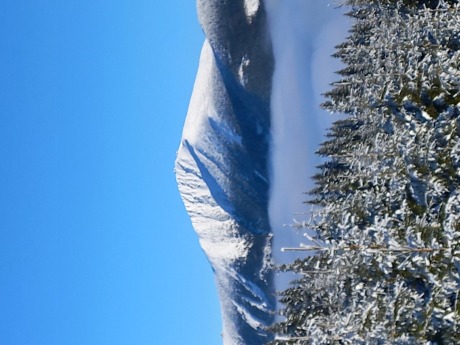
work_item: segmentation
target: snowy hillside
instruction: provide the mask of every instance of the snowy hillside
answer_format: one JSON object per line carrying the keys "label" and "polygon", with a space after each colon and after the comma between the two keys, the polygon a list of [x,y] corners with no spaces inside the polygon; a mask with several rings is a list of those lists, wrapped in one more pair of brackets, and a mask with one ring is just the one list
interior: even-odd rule
{"label": "snowy hillside", "polygon": [[199,70],[193,92],[176,163],[176,172],[179,189],[203,248],[214,270],[222,307],[224,344],[232,345],[249,344],[257,345],[266,343],[269,337],[265,328],[273,322],[275,303],[273,276],[268,266],[271,236],[268,215],[269,176],[267,167],[270,126],[269,102],[273,61],[266,29],[266,18],[262,4],[257,1],[223,3],[219,1],[198,1],[198,14],[207,38],[202,51]]}

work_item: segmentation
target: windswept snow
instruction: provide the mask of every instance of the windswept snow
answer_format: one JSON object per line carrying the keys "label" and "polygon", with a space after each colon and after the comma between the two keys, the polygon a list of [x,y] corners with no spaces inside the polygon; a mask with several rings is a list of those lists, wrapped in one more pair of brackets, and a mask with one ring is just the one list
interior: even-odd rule
{"label": "windswept snow", "polygon": [[273,280],[273,272],[269,263],[272,236],[268,219],[268,199],[269,179],[267,166],[268,156],[270,116],[270,94],[273,65],[271,48],[268,42],[265,12],[257,10],[262,3],[212,0],[198,0],[198,15],[207,39],[203,47],[199,68],[176,161],[176,176],[181,195],[203,249],[212,266],[222,307],[223,339],[225,345],[263,345],[273,337],[267,327],[273,322],[276,303]]}
{"label": "windswept snow", "polygon": [[260,0],[245,0],[244,5],[245,12],[247,17],[251,17],[255,15],[257,12],[259,8],[260,4]]}
{"label": "windswept snow", "polygon": [[249,66],[250,62],[250,60],[246,57],[248,56],[243,56],[241,63],[239,67],[238,73],[240,81],[242,85],[246,85],[248,80],[247,71],[247,67]]}
{"label": "windswept snow", "polygon": [[[237,225],[230,214],[223,209],[209,193],[209,186],[204,181],[203,172],[214,176],[215,187],[229,185],[228,177],[220,171],[228,164],[219,156],[210,157],[209,150],[216,142],[209,142],[209,149],[206,146],[209,123],[217,123],[219,128],[227,133],[226,137],[232,139],[240,144],[240,140],[238,134],[231,134],[231,129],[226,128],[226,124],[222,122],[218,114],[225,106],[222,95],[222,81],[217,71],[212,49],[206,39],[203,46],[197,75],[183,132],[183,137],[187,139],[180,145],[185,147],[182,151],[181,159],[178,163],[182,169],[177,169],[180,190],[183,197],[193,197],[186,205],[188,211],[191,216],[192,222],[199,237],[201,246],[212,262],[234,260],[239,258],[244,259],[247,255],[249,246],[246,240],[240,237],[236,231]],[[208,168],[196,170],[195,164],[199,161]],[[195,170],[199,175],[189,173]],[[203,147],[207,149],[204,151],[199,149]]]}
{"label": "windswept snow", "polygon": [[216,90],[214,86],[217,84],[213,75],[212,71],[216,68],[214,62],[213,53],[208,41],[205,39],[201,52],[198,71],[196,77],[187,115],[183,130],[183,136],[187,136],[189,142],[194,143],[201,137],[203,129],[203,125],[201,121],[197,120],[198,114],[206,114],[210,117],[215,118],[217,111],[216,106],[213,102],[216,98],[214,94]]}
{"label": "windswept snow", "polygon": [[248,311],[242,306],[234,302],[237,311],[243,316],[245,320],[250,326],[251,327],[256,330],[258,329],[262,329],[266,325],[255,317]]}

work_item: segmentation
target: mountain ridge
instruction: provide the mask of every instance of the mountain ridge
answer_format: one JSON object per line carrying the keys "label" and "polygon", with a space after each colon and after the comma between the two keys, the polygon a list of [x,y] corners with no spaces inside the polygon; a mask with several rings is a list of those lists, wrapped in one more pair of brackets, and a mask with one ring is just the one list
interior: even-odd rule
{"label": "mountain ridge", "polygon": [[273,338],[267,327],[273,323],[276,304],[271,263],[271,232],[268,215],[269,181],[268,165],[270,134],[270,100],[271,78],[273,74],[273,58],[269,39],[263,2],[234,1],[230,2],[197,0],[198,15],[207,39],[203,46],[200,63],[179,149],[175,169],[179,190],[203,249],[207,255],[214,272],[222,309],[223,327],[223,341],[224,345],[264,344]]}

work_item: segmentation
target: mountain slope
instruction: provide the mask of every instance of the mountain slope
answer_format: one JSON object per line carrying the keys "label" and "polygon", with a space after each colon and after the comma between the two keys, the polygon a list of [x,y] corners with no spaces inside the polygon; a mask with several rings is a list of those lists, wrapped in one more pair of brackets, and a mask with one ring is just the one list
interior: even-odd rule
{"label": "mountain slope", "polygon": [[273,274],[269,266],[271,235],[268,217],[269,174],[267,170],[270,126],[270,95],[273,60],[266,28],[266,17],[263,4],[257,0],[236,1],[228,2],[198,0],[198,14],[207,39],[203,47],[199,69],[193,92],[176,163],[176,173],[179,189],[203,248],[214,270],[222,307],[224,344],[265,344],[271,337],[265,328],[273,322],[275,304]]}

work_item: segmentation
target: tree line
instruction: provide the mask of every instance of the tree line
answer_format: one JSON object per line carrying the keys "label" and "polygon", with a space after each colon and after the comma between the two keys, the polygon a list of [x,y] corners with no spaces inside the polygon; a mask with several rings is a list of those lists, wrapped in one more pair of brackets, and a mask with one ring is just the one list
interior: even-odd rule
{"label": "tree line", "polygon": [[325,95],[326,100],[322,107],[333,113],[346,114],[345,118],[334,123],[317,153],[325,159],[314,178],[316,186],[310,193],[311,219],[296,226],[306,236],[306,245],[290,249],[305,252],[303,258],[281,267],[282,271],[294,272],[296,277],[285,291],[280,292],[283,320],[272,327],[276,337],[273,345],[296,344],[405,344],[460,345],[460,3],[455,0],[348,0],[344,2],[354,23],[346,41],[336,47],[335,56],[346,66],[337,73],[341,77]]}

